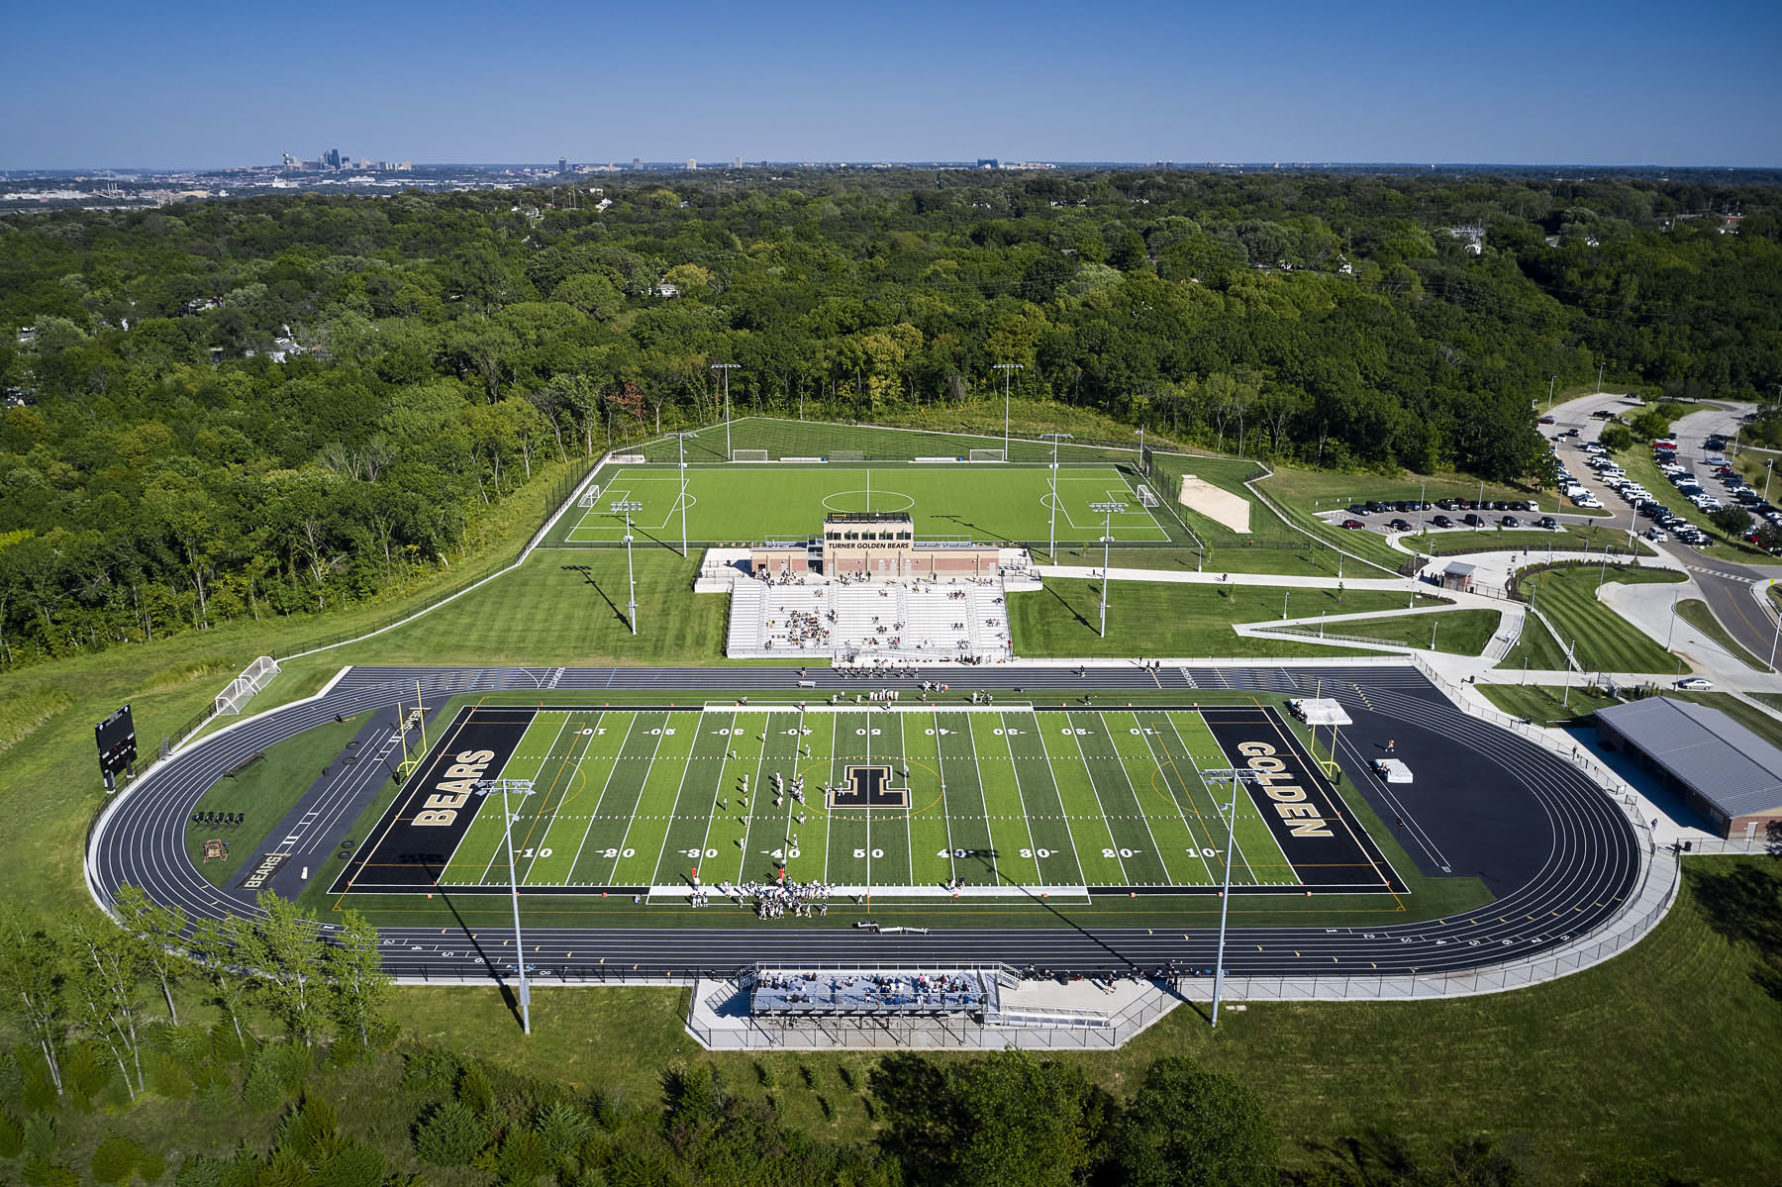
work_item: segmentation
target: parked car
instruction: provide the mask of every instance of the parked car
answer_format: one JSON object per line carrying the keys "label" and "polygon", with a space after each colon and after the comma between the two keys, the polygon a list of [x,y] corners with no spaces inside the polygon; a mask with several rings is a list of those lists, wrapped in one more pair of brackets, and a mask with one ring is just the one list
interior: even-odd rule
{"label": "parked car", "polygon": [[1539,526],[1544,529],[1551,530],[1557,530],[1560,526],[1555,517],[1551,516],[1543,516],[1539,522]]}
{"label": "parked car", "polygon": [[1646,538],[1655,543],[1661,543],[1666,542],[1669,538],[1668,533],[1657,527],[1651,527],[1644,533]]}
{"label": "parked car", "polygon": [[1434,526],[1438,528],[1450,528],[1454,526],[1454,521],[1447,516],[1438,514],[1431,521]]}
{"label": "parked car", "polygon": [[1500,525],[1505,528],[1517,528],[1521,526],[1520,521],[1516,515],[1504,515],[1500,521]]}
{"label": "parked car", "polygon": [[1554,417],[1550,415],[1545,415],[1538,418],[1538,423],[1544,425],[1551,425],[1557,423]]}
{"label": "parked car", "polygon": [[1463,522],[1466,526],[1473,527],[1478,527],[1483,526],[1485,522],[1483,518],[1475,513],[1469,513],[1464,517]]}
{"label": "parked car", "polygon": [[1385,503],[1375,500],[1369,500],[1364,504],[1368,513],[1380,513],[1389,509]]}
{"label": "parked car", "polygon": [[1365,523],[1358,519],[1350,518],[1344,520],[1340,526],[1346,529],[1355,530],[1365,529]]}
{"label": "parked car", "polygon": [[1713,683],[1708,679],[1697,676],[1690,676],[1675,680],[1675,687],[1681,690],[1698,691],[1705,691],[1713,688]]}
{"label": "parked car", "polygon": [[1401,518],[1395,518],[1390,522],[1389,527],[1396,532],[1410,532],[1415,530],[1413,525],[1409,522]]}

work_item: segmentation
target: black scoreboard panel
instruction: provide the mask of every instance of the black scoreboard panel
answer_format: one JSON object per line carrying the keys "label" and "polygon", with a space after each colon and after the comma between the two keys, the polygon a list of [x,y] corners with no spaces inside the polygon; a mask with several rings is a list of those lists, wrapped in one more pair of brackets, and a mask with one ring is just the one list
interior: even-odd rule
{"label": "black scoreboard panel", "polygon": [[137,757],[136,736],[130,706],[126,704],[95,727],[101,770],[109,776],[128,770]]}

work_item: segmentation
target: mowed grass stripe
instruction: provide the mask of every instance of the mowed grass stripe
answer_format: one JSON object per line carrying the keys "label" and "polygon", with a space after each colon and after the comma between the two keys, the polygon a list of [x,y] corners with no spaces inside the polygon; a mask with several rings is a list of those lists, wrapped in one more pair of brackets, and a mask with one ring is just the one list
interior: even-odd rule
{"label": "mowed grass stripe", "polygon": [[[536,777],[532,795],[514,804],[513,846],[516,877],[522,885],[531,881],[531,871],[552,825],[563,811],[566,800],[581,785],[582,765],[595,738],[601,713],[596,710],[559,714],[539,714],[560,718],[563,730],[554,748],[563,753],[563,759],[551,759]],[[506,877],[497,860],[492,880],[499,881]]]}
{"label": "mowed grass stripe", "polygon": [[[995,843],[990,828],[968,714],[936,712],[933,717],[939,767],[944,787],[944,809],[947,815],[954,851],[954,874],[970,885],[995,885],[1000,881],[996,869]],[[958,856],[958,850],[964,850],[965,857]]]}
{"label": "mowed grass stripe", "polygon": [[[707,847],[718,847],[720,855],[713,864],[714,882],[726,879],[737,882],[766,880],[774,874],[770,858],[750,852],[754,818],[751,805],[766,804],[771,812],[771,791],[762,799],[761,791],[771,788],[771,775],[778,770],[789,787],[802,761],[799,751],[804,741],[798,732],[802,715],[793,710],[743,718],[747,721],[760,721],[759,733],[764,734],[755,774],[750,778],[751,792],[745,797],[732,786],[719,794],[722,801],[708,836]],[[807,785],[807,800],[812,795]]]}
{"label": "mowed grass stripe", "polygon": [[565,794],[524,881],[536,885],[558,885],[569,879],[595,813],[605,792],[634,719],[634,712],[602,712],[590,729],[594,731],[582,756],[574,784]]}
{"label": "mowed grass stripe", "polygon": [[[1004,739],[1012,756],[1012,764],[1028,821],[1042,880],[1048,885],[1079,885],[1087,882],[1116,883],[1123,881],[1117,862],[1103,860],[1101,850],[1112,842],[1097,812],[1093,849],[1079,853],[1074,832],[1064,808],[1034,712],[1003,713],[1001,717]],[[1092,879],[1085,874],[1085,865],[1092,853],[1098,876]]]}
{"label": "mowed grass stripe", "polygon": [[[492,805],[485,800],[477,805],[476,814],[440,876],[440,882],[447,884],[480,884],[503,846],[504,824],[499,803]],[[561,715],[536,715],[523,734],[520,744],[497,777],[539,780],[542,774],[567,757],[567,751],[559,751],[559,747],[573,744],[564,735],[567,723]]]}
{"label": "mowed grass stripe", "polygon": [[941,763],[933,718],[926,714],[904,714],[902,724],[904,761],[909,771],[905,784],[910,792],[909,838],[912,856],[912,878],[915,884],[928,886],[948,882],[954,875],[953,844],[946,803],[941,786]]}
{"label": "mowed grass stripe", "polygon": [[612,878],[619,885],[649,884],[659,863],[672,814],[686,783],[711,781],[722,764],[722,748],[696,749],[714,739],[701,728],[703,715],[672,712],[667,715],[659,747],[651,764]]}
{"label": "mowed grass stripe", "polygon": [[832,777],[838,714],[800,714],[796,726],[801,732],[795,743],[806,753],[794,754],[795,767],[804,776],[807,803],[804,824],[795,826],[800,843],[793,847],[787,839],[792,835],[795,815],[801,809],[788,797],[780,808],[773,807],[772,796],[751,797],[752,821],[748,846],[751,869],[764,868],[763,878],[771,879],[783,862],[789,880],[802,882],[823,881],[828,859],[827,844],[831,823],[822,785]]}
{"label": "mowed grass stripe", "polygon": [[[1109,739],[1109,725],[1100,713],[1073,713],[1057,715],[1062,724],[1057,739],[1053,763],[1055,773],[1074,758],[1094,794],[1117,848],[1128,885],[1175,885],[1160,848],[1139,805],[1125,771]],[[1047,731],[1048,746],[1053,746],[1053,731]],[[1070,735],[1062,734],[1062,728],[1070,728]]]}
{"label": "mowed grass stripe", "polygon": [[1007,741],[995,731],[1000,729],[1001,715],[968,713],[963,715],[971,732],[973,753],[977,756],[979,778],[991,834],[998,878],[1005,885],[1038,885],[1041,879],[1040,867],[1033,853],[1035,843],[1028,824]]}
{"label": "mowed grass stripe", "polygon": [[[891,885],[913,885],[913,847],[909,807],[867,810],[867,840],[870,847],[869,869],[872,884]],[[892,712],[870,719],[882,733],[870,739],[873,763],[882,762],[891,768],[892,786],[906,786],[908,764],[904,731],[905,714]]]}
{"label": "mowed grass stripe", "polygon": [[698,730],[691,761],[678,795],[651,881],[652,885],[670,885],[690,877],[694,868],[699,868],[702,882],[709,884],[713,877],[706,868],[706,838],[720,798],[727,799],[742,787],[742,775],[747,774],[752,784],[760,749],[759,728],[743,730],[737,712],[690,714],[683,718],[688,728]]}
{"label": "mowed grass stripe", "polygon": [[1250,883],[1256,879],[1242,862],[1242,854],[1228,855],[1226,851],[1226,827],[1213,795],[1202,781],[1185,753],[1178,748],[1172,751],[1166,743],[1174,739],[1175,732],[1164,713],[1140,713],[1135,715],[1144,739],[1158,766],[1168,794],[1177,803],[1191,834],[1202,847],[1203,854],[1210,849],[1218,855],[1210,862],[1215,882],[1225,880],[1224,860],[1234,859],[1230,880],[1234,883]]}
{"label": "mowed grass stripe", "polygon": [[[1235,837],[1243,867],[1248,867],[1258,882],[1299,884],[1301,879],[1275,838],[1249,789],[1245,788],[1237,797]],[[1185,749],[1196,769],[1236,765],[1239,759],[1225,754],[1203,718],[1197,713],[1178,712],[1167,715],[1175,728],[1179,745]],[[1260,726],[1268,729],[1268,738],[1258,734],[1258,740],[1267,740],[1279,748],[1281,737],[1273,728]],[[1309,767],[1309,759],[1302,755],[1302,761]],[[1228,788],[1221,793],[1229,797]],[[1227,798],[1224,807],[1230,806]]]}
{"label": "mowed grass stripe", "polygon": [[[863,885],[867,883],[869,871],[865,857],[855,858],[854,853],[866,849],[868,834],[867,812],[862,809],[851,808],[829,810],[826,862],[826,882],[838,885]],[[868,761],[870,736],[866,731],[879,725],[869,712],[855,711],[834,714],[834,751],[829,782],[840,785],[845,779],[847,764]],[[886,749],[881,745],[878,750],[882,757]]]}
{"label": "mowed grass stripe", "polygon": [[611,776],[590,822],[569,878],[571,885],[609,885],[624,848],[624,840],[655,754],[662,740],[661,730],[669,714],[662,711],[644,711],[637,713],[630,727]]}
{"label": "mowed grass stripe", "polygon": [[1208,847],[1191,830],[1141,729],[1132,711],[1103,714],[1112,746],[1122,765],[1135,798],[1157,843],[1173,885],[1208,885],[1218,880],[1202,850]]}
{"label": "mowed grass stripe", "polygon": [[[1036,728],[1060,802],[1067,817],[1071,835],[1085,882],[1091,885],[1121,885],[1155,879],[1135,879],[1120,851],[1123,846],[1118,842],[1083,761],[1069,716],[1063,713],[1035,713]],[[1136,862],[1148,855],[1130,846],[1124,846]]]}

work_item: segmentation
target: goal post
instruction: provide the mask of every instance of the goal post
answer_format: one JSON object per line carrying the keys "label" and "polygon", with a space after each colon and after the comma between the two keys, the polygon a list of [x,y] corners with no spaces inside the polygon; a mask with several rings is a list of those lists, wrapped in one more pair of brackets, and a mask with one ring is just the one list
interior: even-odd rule
{"label": "goal post", "polygon": [[214,712],[218,715],[235,715],[240,713],[242,706],[258,692],[281,668],[271,656],[262,656],[257,658],[214,699]]}
{"label": "goal post", "polygon": [[1136,487],[1138,501],[1142,507],[1153,509],[1159,506],[1159,500],[1150,486],[1141,484]]}
{"label": "goal post", "polygon": [[585,509],[596,507],[601,488],[599,484],[591,484],[584,491],[578,500],[578,507]]}
{"label": "goal post", "polygon": [[974,449],[969,450],[969,462],[975,463],[984,462],[1002,462],[1006,460],[1005,450],[999,449]]}
{"label": "goal post", "polygon": [[736,462],[767,462],[771,460],[767,449],[734,449],[732,453],[732,460]]}

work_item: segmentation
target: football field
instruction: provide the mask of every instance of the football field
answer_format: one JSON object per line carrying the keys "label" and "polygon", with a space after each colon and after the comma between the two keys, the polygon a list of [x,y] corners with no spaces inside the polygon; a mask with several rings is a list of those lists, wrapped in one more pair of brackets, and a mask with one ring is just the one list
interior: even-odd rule
{"label": "football field", "polygon": [[[507,788],[516,881],[532,893],[686,894],[696,880],[706,888],[776,880],[823,883],[839,893],[920,896],[1200,892],[1216,890],[1226,875],[1229,782],[1215,772],[1243,768],[1230,861],[1232,885],[1257,893],[1404,892],[1401,880],[1273,708],[1036,708],[1028,705],[935,707],[905,702],[892,706],[633,708],[479,706],[457,713],[333,888],[342,894],[504,888],[510,878],[499,781]],[[801,777],[803,803],[790,793]]]}
{"label": "football field", "polygon": [[[801,540],[820,531],[825,514],[832,512],[910,512],[919,538],[968,537],[981,541],[1043,541],[1050,538],[1053,496],[1047,467],[795,465],[771,465],[689,468],[685,503],[687,536],[694,541]],[[635,502],[631,520],[637,537],[678,542],[681,534],[681,478],[673,467],[626,467],[605,480],[592,507],[571,506],[556,537],[566,543],[611,543],[624,539],[625,517],[612,509],[616,502]],[[1100,540],[1108,520],[1091,507],[1098,503],[1123,503],[1127,509],[1112,514],[1112,537],[1119,542],[1163,542],[1171,538],[1152,511],[1142,506],[1128,478],[1114,466],[1060,467],[1058,478],[1057,538],[1072,541]]]}

